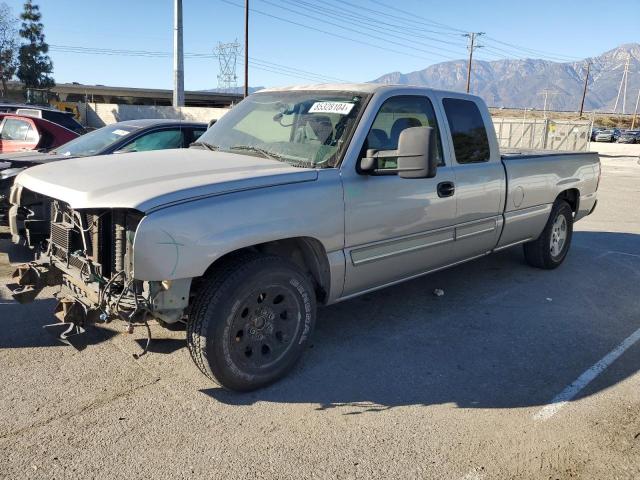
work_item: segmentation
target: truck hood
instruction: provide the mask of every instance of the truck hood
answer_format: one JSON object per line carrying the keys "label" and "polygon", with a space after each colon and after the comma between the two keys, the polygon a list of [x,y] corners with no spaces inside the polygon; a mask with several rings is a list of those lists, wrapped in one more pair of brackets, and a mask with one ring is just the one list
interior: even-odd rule
{"label": "truck hood", "polygon": [[251,189],[317,180],[317,170],[294,167],[282,162],[246,155],[189,148],[79,158],[35,166],[20,173],[16,179],[16,184],[35,192],[66,202],[73,208],[130,208],[145,212],[183,201]]}

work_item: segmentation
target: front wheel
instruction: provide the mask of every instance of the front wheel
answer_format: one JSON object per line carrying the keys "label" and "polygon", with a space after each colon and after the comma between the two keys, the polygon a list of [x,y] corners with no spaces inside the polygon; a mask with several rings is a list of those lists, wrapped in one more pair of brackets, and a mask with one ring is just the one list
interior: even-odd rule
{"label": "front wheel", "polygon": [[307,276],[292,263],[282,258],[268,255],[250,254],[249,256],[227,261],[207,281],[195,300],[187,329],[187,341],[192,358],[203,373],[222,386],[234,391],[250,391],[267,385],[283,377],[296,363],[306,347],[315,323],[316,309],[315,293]]}
{"label": "front wheel", "polygon": [[554,204],[551,213],[544,230],[538,239],[524,244],[524,252],[527,262],[534,267],[546,269],[552,269],[558,267],[564,260],[568,252],[571,243],[573,228],[573,213],[569,204],[563,200],[557,200]]}

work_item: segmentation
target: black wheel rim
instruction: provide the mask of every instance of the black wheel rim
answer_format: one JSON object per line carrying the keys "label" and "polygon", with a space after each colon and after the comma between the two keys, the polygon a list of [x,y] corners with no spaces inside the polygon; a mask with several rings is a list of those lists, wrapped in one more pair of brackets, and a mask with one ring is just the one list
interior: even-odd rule
{"label": "black wheel rim", "polygon": [[231,357],[236,365],[246,372],[255,372],[263,370],[275,365],[283,359],[293,345],[301,327],[301,305],[293,290],[283,285],[275,285],[252,290],[242,301],[237,303],[233,313],[233,319],[228,332]]}

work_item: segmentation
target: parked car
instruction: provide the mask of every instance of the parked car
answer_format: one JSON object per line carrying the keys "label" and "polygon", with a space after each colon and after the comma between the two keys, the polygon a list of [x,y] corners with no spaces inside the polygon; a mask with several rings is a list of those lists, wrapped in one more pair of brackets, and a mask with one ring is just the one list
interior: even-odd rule
{"label": "parked car", "polygon": [[34,117],[25,116],[10,114],[0,114],[0,159],[3,154],[10,153],[55,148],[73,139],[78,137],[78,134],[50,121]]}
{"label": "parked car", "polygon": [[620,135],[618,139],[618,143],[624,143],[631,144],[640,143],[640,131],[634,130],[627,130]]}
{"label": "parked car", "polygon": [[[6,217],[9,206],[8,198],[10,188],[16,175],[28,167],[41,164],[78,157],[84,157],[117,153],[155,150],[187,147],[206,131],[208,124],[197,122],[186,122],[177,120],[157,119],[146,119],[125,121],[109,125],[86,134],[62,145],[52,148],[45,152],[29,152],[15,153],[11,155],[0,155],[0,225],[7,223]],[[39,119],[27,119],[36,123]]]}
{"label": "parked car", "polygon": [[596,134],[595,141],[598,142],[609,142],[613,143],[618,139],[621,133],[619,129],[607,129],[601,131]]}
{"label": "parked car", "polygon": [[64,127],[81,135],[86,133],[86,129],[75,119],[73,113],[59,110],[55,108],[37,105],[25,104],[0,103],[0,113],[13,113],[40,118],[44,119]]}
{"label": "parked car", "polygon": [[595,141],[596,137],[596,136],[600,131],[605,130],[602,128],[594,127],[593,129],[592,127],[590,139],[591,141]]}
{"label": "parked car", "polygon": [[228,389],[247,391],[272,383],[290,370],[307,347],[316,320],[316,304],[331,304],[517,245],[524,245],[525,258],[532,266],[550,270],[562,264],[570,248],[574,223],[593,212],[601,170],[597,153],[513,152],[501,155],[489,111],[480,97],[416,87],[369,84],[348,84],[271,89],[250,95],[214,124],[193,148],[72,160],[30,168],[18,176],[11,195],[16,208],[28,208],[33,201],[44,202],[52,216],[35,217],[51,232],[37,261],[17,267],[13,297],[21,303],[33,300],[43,286],[60,286],[66,293],[57,310],[58,316],[79,332],[95,321],[122,318],[133,324],[143,324],[152,316],[164,324],[187,323],[187,342],[192,358],[203,373]]}

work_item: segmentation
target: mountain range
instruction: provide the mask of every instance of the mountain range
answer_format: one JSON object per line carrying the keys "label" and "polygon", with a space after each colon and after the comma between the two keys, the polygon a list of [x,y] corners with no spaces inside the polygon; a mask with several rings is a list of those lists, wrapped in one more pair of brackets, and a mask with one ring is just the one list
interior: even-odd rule
{"label": "mountain range", "polygon": [[[544,100],[543,90],[547,89],[551,92],[548,99],[550,110],[577,111],[580,107],[588,61],[591,63],[585,106],[585,110],[613,111],[626,63],[629,58],[629,69],[627,84],[626,113],[632,113],[640,87],[640,43],[622,45],[598,56],[570,63],[562,63],[539,59],[508,59],[492,61],[473,60],[471,92],[481,96],[491,107],[542,108]],[[422,85],[440,89],[466,91],[467,60],[455,60],[432,65],[422,70],[406,73],[394,72],[383,75],[372,82],[379,83]],[[622,112],[623,96],[621,92],[617,112]]]}

